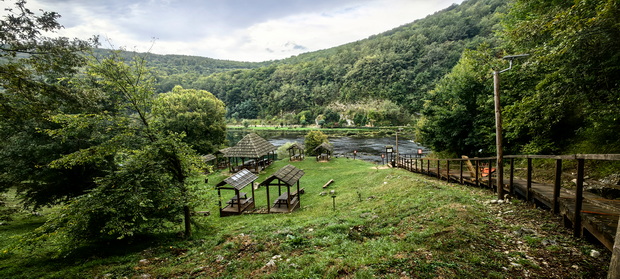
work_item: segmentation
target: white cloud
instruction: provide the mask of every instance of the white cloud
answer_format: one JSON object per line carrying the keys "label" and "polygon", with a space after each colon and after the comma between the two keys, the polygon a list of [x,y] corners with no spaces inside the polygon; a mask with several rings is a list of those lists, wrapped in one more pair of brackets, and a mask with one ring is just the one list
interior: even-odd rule
{"label": "white cloud", "polygon": [[[63,36],[86,39],[94,35],[100,35],[102,39],[109,38],[115,48],[123,47],[140,51],[149,51],[153,38],[157,38],[151,51],[155,53],[194,55],[223,59],[247,61],[261,61],[286,58],[300,53],[333,47],[366,38],[371,35],[380,33],[421,18],[463,0],[444,0],[438,1],[416,0],[313,0],[306,1],[274,0],[255,1],[251,0],[193,0],[189,1],[171,0],[118,0],[96,1],[60,0],[29,0],[27,6],[34,10],[41,8],[48,11],[56,11],[62,15],[59,21],[66,27],[58,33]],[[0,2],[0,8],[12,3]]]}

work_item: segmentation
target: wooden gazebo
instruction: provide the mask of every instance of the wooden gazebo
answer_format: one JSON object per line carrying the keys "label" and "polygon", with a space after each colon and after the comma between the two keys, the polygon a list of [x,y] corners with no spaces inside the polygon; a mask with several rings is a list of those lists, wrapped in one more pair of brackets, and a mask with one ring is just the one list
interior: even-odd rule
{"label": "wooden gazebo", "polygon": [[326,142],[324,142],[318,146],[313,150],[317,154],[316,160],[321,162],[325,162],[330,160],[332,155],[333,150],[333,146]]}
{"label": "wooden gazebo", "polygon": [[[291,212],[300,207],[300,196],[304,191],[304,189],[300,187],[299,179],[304,175],[304,171],[291,165],[287,165],[280,169],[275,173],[259,184],[259,186],[266,186],[268,213],[284,213]],[[278,186],[278,197],[274,202],[271,207],[269,186]],[[290,188],[296,184],[296,189],[293,193]],[[282,187],[286,187],[286,192],[282,192]]]}
{"label": "wooden gazebo", "polygon": [[277,148],[266,140],[254,133],[250,133],[240,140],[235,146],[231,147],[224,152],[225,157],[229,158],[231,172],[236,172],[242,169],[247,169],[255,173],[259,172],[271,164],[276,156],[275,152]]}
{"label": "wooden gazebo", "polygon": [[[220,213],[220,217],[235,215],[239,215],[246,210],[250,210],[255,207],[254,192],[254,181],[259,177],[248,170],[244,169],[227,178],[216,185],[218,193]],[[222,201],[221,190],[234,190],[234,196],[227,201],[225,206],[222,208]],[[240,191],[244,188],[250,184],[251,191],[251,195],[249,198],[246,193]]]}
{"label": "wooden gazebo", "polygon": [[[208,155],[201,156],[202,161],[208,166],[212,166],[215,168],[217,165],[217,158],[215,155],[211,154],[206,154]],[[209,172],[208,168],[204,171],[207,173]]]}
{"label": "wooden gazebo", "polygon": [[290,161],[303,161],[305,157],[304,147],[301,145],[297,143],[293,143],[288,149]]}

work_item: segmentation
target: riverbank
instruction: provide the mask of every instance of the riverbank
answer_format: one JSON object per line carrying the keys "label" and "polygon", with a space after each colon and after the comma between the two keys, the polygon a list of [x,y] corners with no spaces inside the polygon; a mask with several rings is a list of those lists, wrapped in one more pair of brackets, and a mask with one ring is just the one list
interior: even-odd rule
{"label": "riverbank", "polygon": [[[49,246],[28,251],[10,249],[13,237],[41,223],[45,217],[29,215],[0,228],[3,239],[0,243],[0,277],[5,278],[251,278],[364,278],[368,277],[461,278],[605,278],[610,255],[605,249],[573,238],[552,215],[526,206],[518,201],[499,205],[486,203],[495,197],[490,191],[442,182],[398,169],[385,169],[364,161],[340,158],[326,163],[318,163],[313,160],[291,163],[305,171],[300,184],[306,191],[301,197],[301,209],[289,214],[248,214],[223,218],[218,217],[217,194],[213,186],[226,177],[227,173],[216,173],[208,176],[208,184],[200,183],[201,200],[196,210],[209,211],[211,216],[196,216],[194,220],[198,227],[192,240],[183,240],[172,234],[164,234],[90,247],[56,259],[49,258]],[[265,191],[263,187],[256,191],[257,212],[266,207]],[[259,177],[258,182],[290,162],[278,161]],[[330,178],[336,181],[325,189],[321,188]],[[600,251],[599,257],[591,257],[592,250]],[[335,190],[335,199],[329,192]]]}

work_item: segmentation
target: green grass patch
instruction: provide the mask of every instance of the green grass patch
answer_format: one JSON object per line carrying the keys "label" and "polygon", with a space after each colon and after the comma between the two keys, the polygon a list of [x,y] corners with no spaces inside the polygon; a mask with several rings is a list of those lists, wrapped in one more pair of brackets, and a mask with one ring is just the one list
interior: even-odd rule
{"label": "green grass patch", "polygon": [[[487,190],[447,183],[397,169],[378,168],[373,163],[340,158],[327,163],[318,163],[313,160],[290,163],[306,172],[299,185],[306,189],[301,198],[301,209],[289,214],[264,214],[268,205],[264,186],[256,190],[256,212],[222,218],[218,216],[218,195],[213,186],[228,176],[225,172],[208,175],[208,184],[200,177],[201,198],[196,210],[212,212],[210,216],[193,218],[198,226],[191,240],[178,238],[173,232],[94,247],[87,247],[64,258],[52,259],[45,255],[46,246],[31,251],[15,249],[0,258],[0,278],[129,278],[149,275],[153,278],[392,278],[514,278],[526,276],[543,277],[561,273],[567,278],[604,276],[609,257],[607,252],[599,259],[592,259],[583,253],[591,246],[564,236],[552,225],[533,210],[522,204],[488,205],[483,202],[493,199],[495,195]],[[28,232],[43,222],[44,217],[32,218],[24,216],[0,229],[0,251],[13,248],[13,237]],[[540,222],[538,236],[516,237],[512,232],[521,227],[533,227],[532,222]],[[285,160],[276,163],[259,176],[258,183],[289,162]],[[541,241],[550,238],[557,240],[557,245],[544,246]],[[277,186],[270,189],[272,200],[277,196]],[[325,189],[321,188],[330,178],[336,181]],[[223,192],[222,203],[233,193]],[[576,275],[572,265],[583,266]],[[331,189],[336,192],[335,205],[330,193]],[[544,267],[543,261],[553,263],[553,267]],[[507,212],[513,210],[510,214],[498,215],[498,211]],[[558,256],[566,259],[554,262]]]}

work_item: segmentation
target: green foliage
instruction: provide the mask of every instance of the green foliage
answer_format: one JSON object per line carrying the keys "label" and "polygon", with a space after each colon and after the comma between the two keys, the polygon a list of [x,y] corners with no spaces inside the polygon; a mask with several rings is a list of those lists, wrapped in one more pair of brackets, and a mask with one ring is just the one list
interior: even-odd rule
{"label": "green foliage", "polygon": [[516,91],[515,102],[507,108],[507,123],[508,137],[521,143],[523,148],[535,152],[561,152],[570,148],[575,152],[595,152],[614,153],[620,151],[620,142],[614,134],[620,127],[617,115],[620,115],[620,91],[616,81],[620,76],[620,70],[617,66],[620,62],[620,46],[615,38],[620,37],[620,6],[616,0],[599,1],[517,1],[504,22],[505,28],[504,37],[509,47],[518,52],[530,53],[531,57],[519,75],[523,75],[526,82],[522,83],[515,82],[510,90]]}
{"label": "green foliage", "polygon": [[40,131],[56,126],[48,117],[57,113],[72,113],[78,110],[91,111],[98,111],[106,108],[93,105],[92,100],[97,99],[91,92],[77,91],[68,81],[86,63],[82,53],[97,44],[97,38],[88,41],[46,37],[45,34],[56,31],[62,27],[56,20],[61,16],[56,13],[43,11],[39,14],[34,13],[26,7],[26,1],[16,1],[13,8],[7,8],[0,19],[0,138],[0,193],[11,187],[16,187],[22,195],[25,205],[36,207],[58,203],[82,193],[94,185],[92,177],[99,172],[90,165],[60,170],[50,168],[48,164],[63,154],[87,147],[89,143],[70,138],[60,142],[55,141]]}
{"label": "green foliage", "polygon": [[[183,133],[174,132],[174,117],[168,115],[170,122],[156,122],[156,117],[175,112],[171,106],[184,106],[190,101],[179,102],[174,93],[182,94],[182,87],[172,94],[161,97],[160,107],[154,110],[155,96],[152,85],[153,79],[141,58],[137,57],[127,65],[120,56],[114,55],[100,60],[93,60],[87,70],[87,75],[75,82],[85,89],[95,91],[109,101],[110,110],[97,114],[78,113],[70,114],[57,114],[49,118],[57,125],[45,131],[48,136],[59,142],[74,138],[87,142],[89,146],[63,155],[49,164],[52,169],[70,169],[83,166],[94,166],[100,173],[94,178],[95,186],[85,194],[76,197],[31,236],[35,241],[51,239],[60,243],[67,249],[74,249],[88,242],[129,237],[154,230],[179,221],[181,212],[185,215],[186,235],[192,234],[189,228],[189,214],[191,202],[191,177],[200,162],[196,153],[189,145],[183,142]],[[201,102],[205,106],[212,105],[210,112],[216,113],[218,107],[221,120],[224,106],[211,95],[204,93],[203,98],[211,99],[210,103]],[[187,98],[197,98],[198,92],[193,95],[189,92]],[[154,115],[151,110],[160,113]]]}
{"label": "green foliage", "polygon": [[466,51],[459,62],[450,73],[440,80],[434,90],[430,92],[426,101],[422,118],[417,125],[416,139],[434,150],[471,156],[488,155],[495,151],[486,148],[494,145],[495,130],[492,82],[489,81],[490,71],[488,67],[491,57],[487,48],[475,51]]}
{"label": "green foliage", "polygon": [[155,116],[157,129],[186,135],[182,140],[189,144],[195,150],[202,154],[214,153],[224,142],[226,138],[226,128],[224,117],[226,111],[224,103],[207,91],[190,89],[184,89],[179,86],[175,86],[171,92],[159,95],[155,100],[152,109],[152,115]]}
{"label": "green foliage", "polygon": [[305,150],[305,154],[312,155],[316,155],[314,150],[315,148],[323,143],[327,143],[328,142],[328,138],[325,134],[318,130],[314,130],[307,133],[305,137],[304,142]]}
{"label": "green foliage", "polygon": [[[73,249],[93,240],[120,239],[140,234],[147,234],[180,222],[183,206],[188,203],[186,189],[187,185],[181,184],[170,169],[170,153],[179,150],[189,151],[191,148],[180,145],[180,139],[170,136],[124,156],[122,160],[117,160],[119,165],[113,172],[97,180],[97,187],[85,194],[74,199],[62,210],[55,212],[47,223],[36,231],[35,235],[54,238],[58,234],[62,237],[67,237],[66,248]],[[192,153],[181,154],[182,162],[187,170],[195,162],[188,161],[196,158]]]}
{"label": "green foliage", "polygon": [[288,148],[294,144],[293,142],[288,142],[278,147],[276,151],[277,157],[280,161],[281,160],[289,158],[289,155]]}

